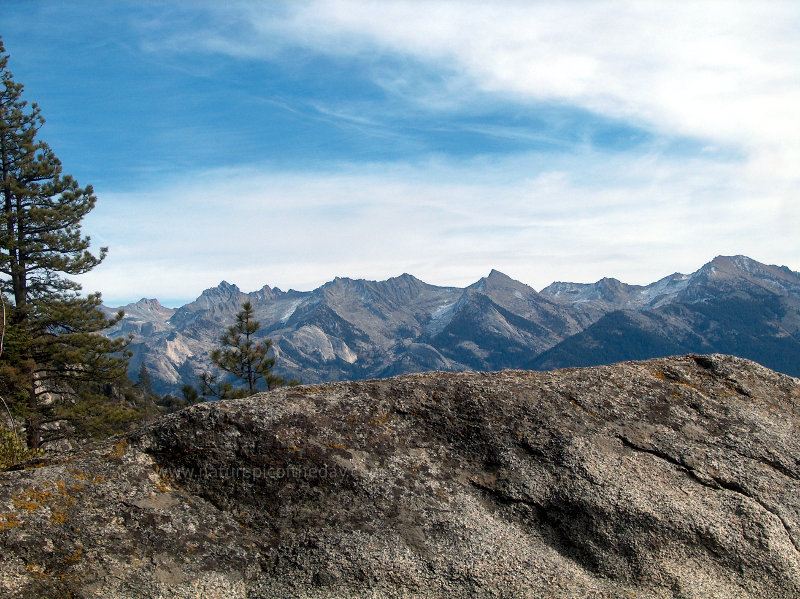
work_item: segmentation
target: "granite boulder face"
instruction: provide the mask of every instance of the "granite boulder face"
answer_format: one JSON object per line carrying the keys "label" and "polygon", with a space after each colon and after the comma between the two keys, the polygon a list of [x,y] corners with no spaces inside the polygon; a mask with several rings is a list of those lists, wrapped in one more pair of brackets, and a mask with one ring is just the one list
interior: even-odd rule
{"label": "granite boulder face", "polygon": [[742,359],[719,355],[689,356],[552,372],[422,373],[387,379],[281,389],[246,400],[203,404],[163,418],[148,427],[96,447],[0,475],[0,595],[11,597],[481,597],[792,598],[800,596],[800,381]]}

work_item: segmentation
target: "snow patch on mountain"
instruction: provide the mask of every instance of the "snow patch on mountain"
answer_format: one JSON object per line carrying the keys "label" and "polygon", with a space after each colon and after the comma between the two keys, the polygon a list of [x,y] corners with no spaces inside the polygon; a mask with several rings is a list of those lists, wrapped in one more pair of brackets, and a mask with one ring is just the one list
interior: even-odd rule
{"label": "snow patch on mountain", "polygon": [[300,305],[304,303],[304,299],[303,298],[292,301],[286,309],[283,315],[279,318],[279,322],[286,323],[289,319],[295,312]]}
{"label": "snow patch on mountain", "polygon": [[430,314],[430,319],[425,325],[425,332],[430,336],[434,336],[441,332],[452,320],[460,300],[457,302],[450,302],[439,306]]}

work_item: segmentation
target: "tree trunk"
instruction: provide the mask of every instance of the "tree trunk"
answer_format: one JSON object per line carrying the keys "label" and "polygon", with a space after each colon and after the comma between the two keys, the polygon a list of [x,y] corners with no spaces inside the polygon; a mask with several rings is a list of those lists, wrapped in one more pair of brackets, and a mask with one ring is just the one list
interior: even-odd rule
{"label": "tree trunk", "polygon": [[29,395],[28,406],[30,410],[29,415],[26,419],[26,423],[27,443],[28,449],[38,449],[41,444],[41,427],[38,415],[39,414],[36,395],[35,382],[33,375],[31,373],[31,387]]}

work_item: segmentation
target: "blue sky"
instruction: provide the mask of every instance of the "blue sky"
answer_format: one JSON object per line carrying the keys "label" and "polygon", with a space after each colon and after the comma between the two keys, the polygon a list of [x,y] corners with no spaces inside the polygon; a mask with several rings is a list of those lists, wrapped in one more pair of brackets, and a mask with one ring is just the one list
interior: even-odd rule
{"label": "blue sky", "polygon": [[13,73],[48,121],[40,133],[81,184],[93,184],[100,201],[83,226],[96,244],[111,247],[105,263],[80,279],[87,291],[100,290],[109,306],[152,296],[177,306],[224,279],[248,291],[265,285],[309,290],[336,276],[381,279],[409,272],[435,285],[467,285],[496,268],[539,289],[556,279],[589,282],[608,275],[633,283],[647,283],[675,271],[690,272],[718,254],[743,254],[800,271],[800,8],[799,3],[409,2],[5,2],[0,7],[0,29]]}

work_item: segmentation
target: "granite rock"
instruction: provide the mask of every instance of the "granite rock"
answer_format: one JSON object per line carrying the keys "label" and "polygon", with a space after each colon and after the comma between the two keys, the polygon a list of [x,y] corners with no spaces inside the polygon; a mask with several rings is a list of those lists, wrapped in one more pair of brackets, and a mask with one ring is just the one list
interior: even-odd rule
{"label": "granite rock", "polygon": [[800,381],[741,359],[722,355],[687,356],[552,372],[422,373],[386,379],[280,389],[248,399],[199,405],[166,417],[127,436],[0,474],[0,594],[9,597],[229,597],[482,597],[791,598],[800,596]]}

